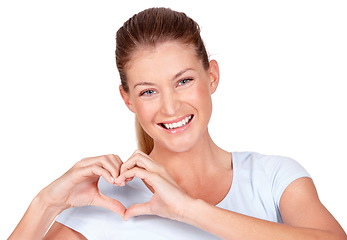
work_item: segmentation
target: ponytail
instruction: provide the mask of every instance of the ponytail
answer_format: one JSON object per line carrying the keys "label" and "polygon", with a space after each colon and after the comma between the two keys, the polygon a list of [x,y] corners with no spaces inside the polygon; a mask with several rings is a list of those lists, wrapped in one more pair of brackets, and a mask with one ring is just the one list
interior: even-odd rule
{"label": "ponytail", "polygon": [[138,148],[142,151],[147,154],[150,154],[153,149],[154,145],[154,142],[152,138],[145,132],[137,118],[136,116],[135,119],[135,124],[137,140],[138,144]]}

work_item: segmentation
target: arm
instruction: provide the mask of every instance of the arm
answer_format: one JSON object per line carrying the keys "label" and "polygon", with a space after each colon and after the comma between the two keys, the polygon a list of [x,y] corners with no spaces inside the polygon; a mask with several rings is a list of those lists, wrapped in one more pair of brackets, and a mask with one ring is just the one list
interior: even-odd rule
{"label": "arm", "polygon": [[153,214],[187,223],[209,232],[224,239],[261,239],[259,240],[284,239],[298,240],[323,239],[346,240],[347,237],[343,230],[332,216],[319,201],[316,190],[312,181],[308,178],[302,178],[295,181],[289,185],[281,197],[280,208],[284,224],[275,223],[251,217],[222,209],[207,203],[202,200],[192,198],[182,191],[176,183],[168,175],[163,168],[154,163],[150,158],[142,153],[137,153],[122,166],[120,176],[115,180],[120,184],[134,177],[138,177],[146,181],[154,190],[153,197],[150,202],[133,205],[125,212],[124,218],[128,219],[133,216],[148,214]]}
{"label": "arm", "polygon": [[42,204],[41,200],[39,196],[34,198],[26,212],[14,231],[8,239],[42,239],[45,233],[50,226],[50,225],[55,218],[61,211],[60,209],[50,207]]}
{"label": "arm", "polygon": [[55,222],[49,230],[44,238],[45,233],[50,226],[52,222],[55,218],[61,211],[57,209],[46,206],[40,201],[40,196],[34,198],[27,211],[21,220],[16,229],[8,239],[42,239],[49,240],[59,239],[80,240],[86,240],[86,238],[81,234],[59,223]]}
{"label": "arm", "polygon": [[[101,175],[108,182],[113,184],[115,178],[119,175],[119,171],[122,161],[116,155],[106,155],[101,157],[86,158],[77,163],[68,171],[63,175],[41,191],[34,199],[26,212],[9,239],[42,239],[57,215],[67,208],[91,205],[103,207],[123,216],[126,208],[119,202],[100,193],[97,185]],[[54,223],[52,230],[57,232],[59,226],[61,234],[70,234],[60,236],[76,236],[68,228]],[[48,234],[47,239],[52,239],[53,234]]]}

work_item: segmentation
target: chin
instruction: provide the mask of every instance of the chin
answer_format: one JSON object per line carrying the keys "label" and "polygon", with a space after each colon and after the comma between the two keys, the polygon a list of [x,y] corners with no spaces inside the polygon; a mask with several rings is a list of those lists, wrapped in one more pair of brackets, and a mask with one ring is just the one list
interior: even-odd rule
{"label": "chin", "polygon": [[167,140],[168,139],[156,142],[156,144],[162,148],[166,149],[167,151],[179,153],[187,152],[192,149],[196,146],[197,142],[194,137],[190,136],[192,137],[179,138]]}

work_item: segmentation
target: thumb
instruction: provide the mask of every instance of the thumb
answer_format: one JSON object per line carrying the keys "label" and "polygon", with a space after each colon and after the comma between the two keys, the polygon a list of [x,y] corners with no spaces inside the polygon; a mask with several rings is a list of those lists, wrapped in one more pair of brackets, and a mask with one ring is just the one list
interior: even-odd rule
{"label": "thumb", "polygon": [[102,207],[110,210],[114,212],[123,217],[125,213],[126,209],[124,205],[118,201],[114,199],[104,195],[100,193],[95,199],[92,205]]}
{"label": "thumb", "polygon": [[153,215],[153,214],[150,209],[150,203],[148,202],[144,203],[135,204],[129,207],[126,211],[123,217],[125,221],[129,220],[131,217],[143,215]]}

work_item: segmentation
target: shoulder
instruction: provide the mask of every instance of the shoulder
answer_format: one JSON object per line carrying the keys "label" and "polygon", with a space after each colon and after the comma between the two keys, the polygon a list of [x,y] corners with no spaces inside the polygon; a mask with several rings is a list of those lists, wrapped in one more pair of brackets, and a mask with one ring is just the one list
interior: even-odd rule
{"label": "shoulder", "polygon": [[224,201],[226,210],[227,209],[251,216],[271,221],[282,222],[279,209],[279,204],[282,193],[291,182],[300,177],[309,176],[302,166],[294,160],[290,158],[282,156],[261,154],[256,152],[233,152],[233,181],[228,200]]}
{"label": "shoulder", "polygon": [[234,159],[234,163],[242,167],[254,170],[260,171],[264,171],[268,175],[272,175],[279,171],[283,170],[288,171],[286,170],[299,171],[306,171],[297,161],[291,158],[283,156],[275,155],[270,155],[262,154],[255,152],[233,152]]}
{"label": "shoulder", "polygon": [[256,152],[233,152],[234,162],[236,164],[247,167],[258,167],[267,171],[267,173],[270,173],[271,171],[275,171],[281,168],[298,168],[303,169],[303,167],[295,160],[289,157],[274,155],[261,154]]}
{"label": "shoulder", "polygon": [[241,173],[250,175],[254,180],[259,180],[266,181],[271,187],[272,194],[275,200],[279,205],[279,200],[284,190],[288,187],[290,183],[297,179],[304,177],[310,177],[309,173],[305,169],[304,167],[295,160],[291,158],[282,156],[274,155],[267,155],[254,152],[237,152],[233,153],[234,157],[235,171],[239,170]]}
{"label": "shoulder", "polygon": [[293,226],[299,226],[314,229],[318,229],[333,233],[337,236],[346,237],[345,233],[339,224],[336,220],[320,201],[317,193],[316,188],[312,180],[308,178],[302,178],[296,180],[289,185],[285,190],[281,198],[280,205],[280,210],[282,218],[284,223]]}

